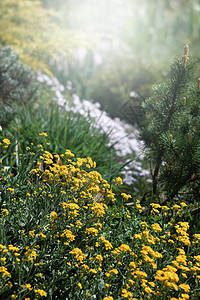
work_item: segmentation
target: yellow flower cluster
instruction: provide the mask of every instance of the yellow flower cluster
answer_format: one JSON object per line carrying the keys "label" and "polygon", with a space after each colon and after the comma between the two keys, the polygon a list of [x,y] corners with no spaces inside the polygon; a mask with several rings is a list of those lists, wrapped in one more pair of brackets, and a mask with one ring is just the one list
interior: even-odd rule
{"label": "yellow flower cluster", "polygon": [[109,250],[113,248],[112,244],[102,236],[98,239],[100,240],[101,240],[101,241],[104,245],[106,250]]}
{"label": "yellow flower cluster", "polygon": [[[31,171],[28,185],[29,189],[18,195],[19,186],[15,185],[7,189],[8,201],[6,208],[1,211],[0,225],[3,233],[7,221],[11,222],[14,214],[16,213],[17,230],[12,232],[12,238],[9,242],[0,244],[0,293],[2,287],[10,291],[9,297],[15,299],[20,295],[21,299],[37,299],[41,297],[54,297],[53,291],[63,298],[62,289],[68,288],[67,294],[71,290],[75,294],[66,295],[70,299],[89,299],[94,295],[104,300],[125,299],[176,299],[180,300],[192,298],[194,293],[197,300],[200,281],[200,234],[195,233],[193,237],[189,236],[189,224],[185,222],[176,222],[172,217],[171,222],[165,224],[162,219],[162,212],[166,213],[169,209],[156,203],[151,204],[152,215],[150,215],[150,220],[142,221],[139,214],[142,210],[139,200],[135,200],[135,206],[128,209],[113,201],[118,197],[113,193],[112,186],[94,169],[96,165],[90,158],[76,158],[70,150],[66,150],[65,157],[67,164],[59,165],[52,163],[53,159],[52,154],[44,150],[41,158],[48,165],[48,169],[41,173],[38,167]],[[132,195],[121,193],[121,197],[125,200],[129,200]],[[180,203],[179,207],[173,207],[176,212],[186,206]],[[114,182],[117,186],[122,183],[119,177]],[[156,220],[153,224],[153,214],[158,214]],[[36,207],[42,210],[35,213]],[[57,281],[61,286],[60,290],[56,283]],[[32,209],[34,217],[31,217]],[[15,282],[13,288],[11,282]]]}
{"label": "yellow flower cluster", "polygon": [[47,137],[49,135],[47,133],[43,132],[38,134],[40,135],[38,136],[42,136]]}
{"label": "yellow flower cluster", "polygon": [[7,146],[11,144],[10,140],[6,138],[4,140],[3,138],[3,143],[7,145]]}

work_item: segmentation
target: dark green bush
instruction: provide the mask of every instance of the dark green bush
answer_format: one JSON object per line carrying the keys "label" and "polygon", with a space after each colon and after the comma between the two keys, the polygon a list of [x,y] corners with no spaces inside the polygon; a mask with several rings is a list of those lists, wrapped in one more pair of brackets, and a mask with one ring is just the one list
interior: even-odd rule
{"label": "dark green bush", "polygon": [[25,65],[19,60],[19,56],[13,51],[11,47],[1,47],[0,50],[0,97],[1,101],[6,102],[12,101],[13,102],[17,102],[21,101],[25,103],[31,100],[36,96],[37,86],[35,79],[35,74],[33,70],[29,67]]}
{"label": "dark green bush", "polygon": [[15,103],[27,103],[36,99],[37,97],[37,91],[38,85],[35,79],[35,74],[33,70],[29,67],[25,65],[19,60],[19,56],[13,51],[11,47],[0,47],[0,112],[1,126],[5,127],[13,117],[14,107]]}
{"label": "dark green bush", "polygon": [[178,201],[183,199],[193,203],[199,202],[200,192],[200,167],[200,136],[199,132],[200,126],[200,90],[193,78],[194,70],[194,60],[189,61],[188,52],[188,47],[186,44],[183,59],[177,59],[173,62],[169,79],[168,84],[161,84],[154,87],[153,96],[143,102],[143,108],[146,115],[146,120],[141,129],[141,137],[145,142],[147,149],[147,157],[151,163],[153,184],[152,191],[154,199],[158,198],[161,202],[161,197],[164,198],[163,203],[174,200]]}

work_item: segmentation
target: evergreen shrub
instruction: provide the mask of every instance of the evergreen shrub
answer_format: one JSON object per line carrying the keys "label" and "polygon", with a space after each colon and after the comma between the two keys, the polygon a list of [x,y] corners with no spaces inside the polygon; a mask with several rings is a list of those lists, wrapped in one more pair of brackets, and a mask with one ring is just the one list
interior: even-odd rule
{"label": "evergreen shrub", "polygon": [[167,84],[160,84],[153,87],[153,96],[143,102],[143,109],[146,118],[144,123],[141,126],[141,138],[144,140],[146,149],[146,156],[150,163],[153,183],[152,188],[151,195],[163,204],[170,201],[174,200],[178,202],[184,199],[191,203],[198,205],[200,194],[200,79],[197,81],[193,79],[194,69],[195,63],[193,59],[189,59],[189,47],[185,44],[183,58],[175,59],[171,66],[171,73]]}
{"label": "evergreen shrub", "polygon": [[34,101],[37,97],[37,91],[38,85],[35,79],[35,74],[33,70],[29,67],[25,65],[19,60],[19,56],[13,51],[11,47],[0,47],[0,112],[1,126],[3,127],[7,125],[13,117],[15,106],[15,104],[23,103],[26,104],[27,102]]}

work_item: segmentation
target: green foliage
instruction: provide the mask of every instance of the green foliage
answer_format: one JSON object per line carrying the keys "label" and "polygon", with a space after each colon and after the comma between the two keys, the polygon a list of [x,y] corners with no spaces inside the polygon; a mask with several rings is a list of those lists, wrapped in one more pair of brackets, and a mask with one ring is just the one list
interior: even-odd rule
{"label": "green foliage", "polygon": [[[199,266],[200,234],[188,235],[189,224],[183,221],[178,223],[173,219],[170,224],[166,222],[166,206],[159,214],[155,211],[159,208],[157,204],[152,205],[152,216],[144,222],[139,213],[141,207],[138,200],[127,210],[125,203],[132,196],[125,194],[121,194],[122,202],[116,200],[111,186],[104,180],[98,172],[94,172],[94,164],[91,158],[84,159],[74,156],[69,150],[65,152],[65,166],[51,165],[51,154],[44,148],[30,145],[20,157],[20,165],[17,175],[12,174],[4,168],[5,158],[1,155],[0,168],[0,296],[2,300],[12,299],[43,298],[49,299],[93,299],[95,294],[97,299],[109,300],[126,298],[145,299],[151,297],[158,300],[172,298],[179,299],[183,294],[195,300],[199,298],[199,279],[200,273]],[[41,155],[50,166],[46,173],[40,173],[36,163]],[[13,146],[8,139],[1,139],[1,154],[5,154]],[[170,207],[172,214],[182,214],[185,207],[183,202],[181,208]],[[96,202],[95,198],[100,192],[101,202]]]}
{"label": "green foliage", "polygon": [[19,56],[13,51],[11,47],[0,47],[0,112],[1,126],[6,126],[10,122],[13,117],[15,109],[15,104],[18,103],[18,104],[23,103],[25,104],[31,101],[35,101],[37,98],[37,93],[38,85],[35,79],[35,74],[31,68],[25,65],[19,60]]}
{"label": "green foliage", "polygon": [[146,115],[146,120],[142,128],[141,137],[145,142],[148,158],[152,165],[153,191],[154,197],[159,197],[159,193],[164,190],[165,196],[165,202],[170,201],[175,198],[177,200],[182,198],[186,199],[190,202],[198,201],[199,197],[199,189],[200,179],[199,174],[200,171],[198,158],[199,156],[199,129],[200,109],[199,105],[200,97],[200,93],[196,82],[192,81],[194,69],[194,61],[188,62],[188,47],[186,44],[183,59],[177,59],[172,63],[170,76],[168,84],[161,84],[154,87],[153,96],[143,102],[143,108]]}
{"label": "green foliage", "polygon": [[36,93],[38,86],[36,83],[36,78],[35,74],[31,68],[25,65],[19,60],[19,56],[13,51],[11,47],[0,47],[0,101],[3,101],[4,103],[15,102],[21,102],[26,103],[31,100],[34,101],[35,99]]}
{"label": "green foliage", "polygon": [[17,137],[22,153],[24,152],[26,148],[30,143],[34,143],[34,145],[46,143],[46,139],[39,136],[39,133],[45,132],[48,136],[48,141],[50,142],[49,149],[52,153],[55,152],[61,155],[68,148],[78,156],[85,157],[91,156],[96,161],[98,170],[108,178],[110,165],[112,161],[112,168],[111,172],[113,172],[120,167],[117,157],[113,148],[113,146],[106,146],[109,141],[109,134],[101,133],[100,130],[95,127],[94,121],[85,118],[78,114],[75,114],[71,112],[66,112],[55,103],[47,104],[39,103],[35,108],[27,106],[21,106],[16,108],[15,120],[9,124],[8,129],[2,132],[14,142]]}

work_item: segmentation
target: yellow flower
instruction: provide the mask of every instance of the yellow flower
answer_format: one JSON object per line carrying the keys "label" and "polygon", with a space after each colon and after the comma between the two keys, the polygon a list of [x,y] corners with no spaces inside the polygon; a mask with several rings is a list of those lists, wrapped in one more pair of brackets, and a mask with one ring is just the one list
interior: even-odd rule
{"label": "yellow flower", "polygon": [[174,244],[174,242],[171,238],[170,240],[169,238],[168,243],[170,243]]}
{"label": "yellow flower", "polygon": [[115,299],[111,296],[107,296],[109,297],[104,297],[103,300],[113,300]]}
{"label": "yellow flower", "polygon": [[142,208],[140,204],[140,201],[138,200],[136,200],[136,207],[140,213],[141,211],[142,213],[142,209],[140,208]]}
{"label": "yellow flower", "polygon": [[86,272],[89,268],[89,266],[85,264],[82,264],[81,268],[82,267]]}
{"label": "yellow flower", "polygon": [[115,274],[116,276],[118,274],[118,270],[116,269],[112,269],[108,272]]}
{"label": "yellow flower", "polygon": [[133,198],[132,197],[130,194],[122,193],[121,194],[121,195],[127,202],[129,198]]}
{"label": "yellow flower", "polygon": [[29,249],[25,252],[25,256],[28,258],[26,259],[31,261],[36,259],[37,255],[36,251],[31,249]]}
{"label": "yellow flower", "polygon": [[99,238],[102,242],[103,242],[106,249],[107,250],[109,250],[113,248],[112,244],[102,236]]}
{"label": "yellow flower", "polygon": [[46,235],[41,232],[41,233],[38,234],[38,236],[42,238],[46,238]]}
{"label": "yellow flower", "polygon": [[9,213],[10,212],[6,209],[3,209],[1,213],[2,216],[4,217],[8,215]]}
{"label": "yellow flower", "polygon": [[0,260],[1,260],[1,262],[5,263],[6,261],[6,257],[2,257]]}
{"label": "yellow flower", "polygon": [[187,294],[181,294],[181,297],[179,297],[179,300],[185,300],[189,299],[189,295]]}
{"label": "yellow flower", "polygon": [[151,203],[150,205],[154,208],[156,209],[161,208],[161,205],[156,203]]}
{"label": "yellow flower", "polygon": [[54,211],[53,210],[50,214],[50,218],[53,220],[55,220],[57,217],[57,213]]}
{"label": "yellow flower", "polygon": [[38,134],[40,135],[38,136],[43,136],[47,137],[49,135],[47,133],[43,132]]}
{"label": "yellow flower", "polygon": [[97,236],[98,232],[98,229],[97,229],[93,227],[86,229],[85,232],[87,234],[92,234],[92,236]]}
{"label": "yellow flower", "polygon": [[65,229],[63,233],[62,232],[61,237],[65,237],[71,241],[74,241],[75,239],[75,235],[73,235],[71,231],[67,229]]}
{"label": "yellow flower", "polygon": [[179,204],[183,207],[186,207],[188,205],[184,202],[182,202]]}
{"label": "yellow flower", "polygon": [[196,256],[193,257],[198,261],[200,261],[200,255],[198,255]]}
{"label": "yellow flower", "polygon": [[127,298],[132,297],[132,293],[127,291],[126,289],[122,289],[122,293],[121,296],[125,298]]}
{"label": "yellow flower", "polygon": [[82,251],[82,250],[78,248],[74,248],[71,252],[71,254],[75,255],[75,257],[77,260],[78,261],[82,263],[84,258],[85,258],[85,256]]}
{"label": "yellow flower", "polygon": [[181,284],[178,286],[182,289],[187,293],[190,291],[190,286],[188,284],[182,283],[184,284]]}
{"label": "yellow flower", "polygon": [[35,289],[35,293],[38,293],[41,297],[46,296],[46,292],[44,290],[40,289],[36,290]]}
{"label": "yellow flower", "polygon": [[122,185],[123,183],[122,178],[120,177],[118,177],[115,179],[117,183],[117,185]]}
{"label": "yellow flower", "polygon": [[139,234],[135,234],[134,237],[136,239],[142,239],[142,234],[141,233]]}
{"label": "yellow flower", "polygon": [[34,275],[37,277],[42,278],[43,278],[43,273],[38,273]]}
{"label": "yellow flower", "polygon": [[77,284],[80,289],[82,289],[82,284],[80,282]]}
{"label": "yellow flower", "polygon": [[119,250],[123,252],[127,252],[127,251],[131,252],[132,251],[130,247],[129,246],[125,244],[120,244],[122,245],[118,247]]}
{"label": "yellow flower", "polygon": [[129,267],[133,270],[137,268],[138,263],[133,261],[129,263]]}
{"label": "yellow flower", "polygon": [[146,286],[144,290],[146,292],[144,293],[151,294],[149,293],[154,293],[154,292],[150,287]]}
{"label": "yellow flower", "polygon": [[11,143],[9,139],[3,139],[3,143],[7,145],[10,145]]}
{"label": "yellow flower", "polygon": [[16,252],[20,250],[21,249],[17,247],[12,245],[8,245],[9,252],[10,251]]}
{"label": "yellow flower", "polygon": [[133,277],[138,278],[136,277],[146,278],[147,276],[148,275],[144,272],[139,270],[139,268],[135,271],[134,272],[135,276]]}
{"label": "yellow flower", "polygon": [[81,228],[83,224],[83,222],[82,224],[80,220],[77,220],[75,224],[76,224],[76,227]]}
{"label": "yellow flower", "polygon": [[69,157],[74,157],[74,155],[70,150],[66,150],[65,155]]}
{"label": "yellow flower", "polygon": [[31,287],[31,284],[26,284],[21,286],[24,287],[31,291],[32,289],[33,291],[33,287]]}
{"label": "yellow flower", "polygon": [[176,204],[171,208],[178,210],[179,208],[180,210],[180,206]]}
{"label": "yellow flower", "polygon": [[103,260],[103,258],[101,254],[97,254],[95,260],[99,260],[97,261],[102,262]]}
{"label": "yellow flower", "polygon": [[94,274],[98,273],[97,272],[95,269],[91,269],[88,271]]}
{"label": "yellow flower", "polygon": [[200,241],[200,234],[195,234],[193,235],[194,239],[196,239]]}
{"label": "yellow flower", "polygon": [[89,157],[87,157],[87,162],[89,163],[86,165],[88,168],[88,164],[89,164],[90,167],[95,168],[96,168],[96,162],[94,161],[93,163],[93,160]]}
{"label": "yellow flower", "polygon": [[6,267],[2,266],[0,268],[0,273],[4,273],[2,275],[3,278],[7,276],[7,277],[11,278],[11,274],[9,273]]}
{"label": "yellow flower", "polygon": [[34,238],[35,234],[34,235],[35,230],[31,231],[29,231],[29,237]]}
{"label": "yellow flower", "polygon": [[1,244],[0,245],[0,251],[2,251],[6,249],[6,246],[5,246]]}
{"label": "yellow flower", "polygon": [[156,232],[161,232],[162,230],[161,226],[157,223],[155,223],[151,225],[152,229]]}
{"label": "yellow flower", "polygon": [[177,269],[173,267],[168,265],[167,267],[162,270],[158,270],[156,273],[155,279],[160,281],[164,283],[166,285],[172,287],[176,290],[178,289],[177,285],[174,283],[177,283],[179,280],[179,278],[177,274],[176,273]]}
{"label": "yellow flower", "polygon": [[105,209],[108,209],[107,205],[103,203],[94,202],[92,207],[91,208],[91,209],[94,213],[95,215],[96,213],[97,217],[103,217],[103,216],[105,213]]}
{"label": "yellow flower", "polygon": [[14,192],[14,188],[7,188],[7,189],[10,193],[11,194],[15,193]]}

